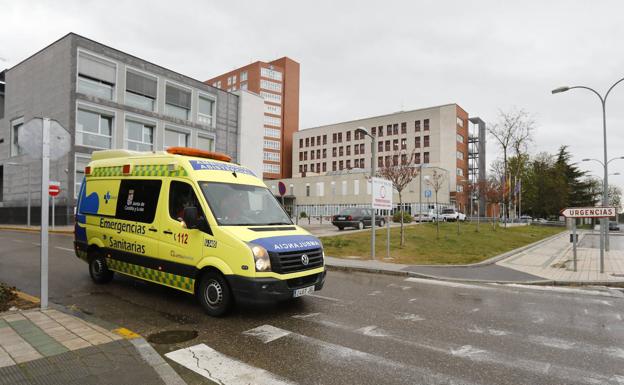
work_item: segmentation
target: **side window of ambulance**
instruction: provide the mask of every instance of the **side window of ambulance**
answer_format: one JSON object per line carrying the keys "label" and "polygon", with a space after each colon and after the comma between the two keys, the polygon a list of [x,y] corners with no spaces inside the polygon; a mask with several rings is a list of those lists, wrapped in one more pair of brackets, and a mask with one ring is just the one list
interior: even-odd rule
{"label": "side window of ambulance", "polygon": [[120,185],[116,211],[116,218],[119,219],[147,223],[152,223],[154,219],[161,187],[162,181],[158,180],[123,180]]}
{"label": "side window of ambulance", "polygon": [[181,221],[184,214],[184,208],[189,207],[197,207],[199,217],[204,217],[200,204],[190,184],[177,181],[172,181],[170,186],[169,199],[169,214],[171,218],[177,221]]}

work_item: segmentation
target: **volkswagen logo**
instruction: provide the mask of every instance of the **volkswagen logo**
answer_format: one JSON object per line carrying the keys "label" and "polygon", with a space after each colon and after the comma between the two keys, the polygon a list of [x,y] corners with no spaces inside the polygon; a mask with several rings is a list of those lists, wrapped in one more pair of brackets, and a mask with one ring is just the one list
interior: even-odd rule
{"label": "volkswagen logo", "polygon": [[309,263],[309,258],[307,254],[303,254],[301,257],[301,261],[304,266],[308,265]]}

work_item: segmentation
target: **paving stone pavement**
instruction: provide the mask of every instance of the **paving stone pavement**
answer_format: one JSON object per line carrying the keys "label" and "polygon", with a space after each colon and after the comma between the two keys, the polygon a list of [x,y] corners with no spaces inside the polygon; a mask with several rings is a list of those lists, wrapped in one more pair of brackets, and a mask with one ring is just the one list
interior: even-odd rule
{"label": "paving stone pavement", "polygon": [[128,384],[136,385],[147,384],[185,384],[180,378],[152,348],[146,341],[140,338],[128,340],[95,324],[53,309],[41,311],[37,309],[17,312],[0,313],[0,385],[37,384]]}

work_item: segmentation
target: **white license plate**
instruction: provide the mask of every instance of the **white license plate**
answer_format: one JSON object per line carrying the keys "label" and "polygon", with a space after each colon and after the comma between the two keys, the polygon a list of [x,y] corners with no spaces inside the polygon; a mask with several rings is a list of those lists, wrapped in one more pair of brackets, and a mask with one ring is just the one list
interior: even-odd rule
{"label": "white license plate", "polygon": [[312,286],[308,287],[297,289],[293,292],[293,297],[300,297],[300,296],[312,294],[315,290],[315,286]]}
{"label": "white license plate", "polygon": [[347,218],[343,217],[339,217],[336,219],[340,220],[344,220]]}

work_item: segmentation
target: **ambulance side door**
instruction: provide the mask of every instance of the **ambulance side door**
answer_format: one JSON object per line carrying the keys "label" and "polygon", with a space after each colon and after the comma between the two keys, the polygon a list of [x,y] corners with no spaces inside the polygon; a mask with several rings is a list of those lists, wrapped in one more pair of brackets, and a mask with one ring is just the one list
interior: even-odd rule
{"label": "ambulance side door", "polygon": [[187,229],[183,221],[184,207],[197,207],[199,215],[205,217],[193,185],[183,180],[171,179],[165,182],[165,194],[160,212],[160,234],[159,254],[161,259],[172,263],[173,274],[192,277],[195,267],[202,257],[204,235],[200,229]]}

